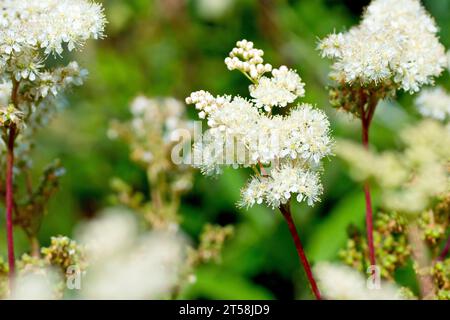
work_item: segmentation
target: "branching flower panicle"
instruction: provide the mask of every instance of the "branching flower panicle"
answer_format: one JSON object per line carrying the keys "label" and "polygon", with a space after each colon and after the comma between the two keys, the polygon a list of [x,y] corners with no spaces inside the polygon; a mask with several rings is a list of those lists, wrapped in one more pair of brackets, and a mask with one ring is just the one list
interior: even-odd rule
{"label": "branching flower panicle", "polygon": [[148,181],[151,188],[150,197],[151,201],[144,203],[146,196],[133,190],[127,183],[119,179],[114,179],[112,185],[117,194],[114,199],[117,204],[125,205],[137,211],[142,212],[149,224],[155,229],[168,229],[173,228],[177,229],[179,220],[178,209],[181,195],[192,188],[192,169],[186,165],[175,165],[171,158],[171,152],[175,145],[180,144],[189,146],[189,139],[193,132],[194,122],[188,119],[185,111],[186,107],[183,103],[173,98],[149,98],[140,95],[132,101],[130,108],[132,119],[127,122],[112,121],[107,135],[112,139],[120,138],[130,146],[131,159],[145,169]]}
{"label": "branching flower panicle", "polygon": [[[330,155],[333,142],[330,136],[330,124],[325,114],[321,111],[308,104],[297,104],[285,115],[276,114],[277,108],[286,108],[305,95],[304,84],[296,71],[283,66],[273,70],[271,65],[263,63],[263,51],[255,48],[252,42],[243,40],[238,42],[225,62],[229,70],[239,70],[252,82],[249,87],[251,100],[228,95],[215,97],[210,93],[202,90],[193,93],[185,100],[189,104],[194,104],[201,119],[206,119],[209,129],[205,132],[201,141],[197,141],[194,145],[193,166],[200,168],[204,174],[221,173],[224,166],[252,168],[255,174],[241,191],[239,206],[249,208],[256,204],[264,204],[274,209],[279,208],[287,222],[300,258],[310,282],[313,293],[317,299],[322,298],[301,245],[290,211],[290,201],[293,197],[299,202],[305,201],[311,206],[320,200],[322,189],[318,170],[323,158]],[[264,74],[272,71],[270,77]]]}
{"label": "branching flower panicle", "polygon": [[[323,112],[307,104],[297,104],[287,116],[271,115],[272,107],[286,107],[305,95],[304,85],[297,72],[284,66],[272,70],[272,77],[263,76],[263,51],[253,48],[253,43],[243,40],[238,42],[225,62],[230,70],[237,69],[244,73],[248,72],[247,60],[258,64],[253,70],[261,70],[261,73],[248,74],[253,82],[249,88],[252,101],[241,97],[223,96],[215,97],[207,91],[198,91],[193,93],[186,99],[187,103],[195,105],[201,119],[206,119],[209,129],[204,135],[202,140],[194,144],[194,166],[198,167],[206,174],[220,173],[223,166],[244,167],[252,167],[262,171],[256,175],[242,191],[242,198],[239,205],[247,207],[263,203],[274,208],[287,203],[293,193],[299,202],[306,198],[309,206],[318,201],[322,189],[317,171],[322,159],[331,154],[332,140],[330,136],[329,121]],[[272,169],[259,167],[273,165]],[[239,61],[238,56],[244,59]]]}

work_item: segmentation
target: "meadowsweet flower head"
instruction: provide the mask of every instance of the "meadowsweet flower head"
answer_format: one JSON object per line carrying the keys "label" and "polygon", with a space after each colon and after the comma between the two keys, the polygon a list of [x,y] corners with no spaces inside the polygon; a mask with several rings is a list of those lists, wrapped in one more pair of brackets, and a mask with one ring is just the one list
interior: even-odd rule
{"label": "meadowsweet flower head", "polygon": [[35,58],[32,53],[37,49],[43,49],[45,54],[55,53],[62,54],[64,45],[70,51],[82,45],[90,38],[97,39],[103,36],[105,21],[102,6],[89,0],[43,0],[39,1],[29,0],[18,1],[12,0],[2,0],[0,4],[2,8],[2,16],[0,20],[2,27],[0,34],[0,50],[4,60],[19,58],[25,55],[32,55],[28,58]]}
{"label": "meadowsweet flower head", "polygon": [[447,62],[444,48],[436,35],[438,29],[433,19],[425,10],[419,0],[373,0],[367,8],[359,25],[344,33],[333,34],[322,40],[318,47],[322,55],[333,60],[331,78],[340,83],[355,84],[367,86],[391,86],[409,92],[417,92],[421,86],[433,83],[433,78],[439,76],[446,66]]}
{"label": "meadowsweet flower head", "polygon": [[[258,173],[242,191],[242,198],[239,205],[245,207],[263,203],[272,207],[277,207],[288,202],[293,194],[299,202],[304,200],[310,205],[319,200],[322,189],[317,171],[323,158],[331,154],[332,140],[330,136],[329,121],[324,113],[308,104],[295,104],[296,100],[305,95],[304,84],[296,71],[289,69],[285,66],[272,70],[272,77],[262,75],[272,67],[265,69],[262,59],[263,52],[253,47],[253,43],[243,40],[238,42],[236,47],[225,61],[230,70],[239,69],[253,82],[249,87],[251,100],[237,96],[215,96],[203,90],[192,93],[185,101],[189,104],[194,104],[199,113],[199,117],[206,120],[209,128],[204,134],[202,139],[194,144],[194,167],[198,167],[206,174],[220,173],[223,167],[230,166],[234,168],[251,167]],[[272,107],[293,107],[285,116],[272,114]],[[248,67],[249,62],[255,69]],[[257,70],[253,75],[251,70]]]}
{"label": "meadowsweet flower head", "polygon": [[450,117],[450,95],[441,87],[436,87],[436,88],[421,90],[420,95],[416,98],[415,102],[419,112],[422,116],[432,118],[437,120],[444,121]]}

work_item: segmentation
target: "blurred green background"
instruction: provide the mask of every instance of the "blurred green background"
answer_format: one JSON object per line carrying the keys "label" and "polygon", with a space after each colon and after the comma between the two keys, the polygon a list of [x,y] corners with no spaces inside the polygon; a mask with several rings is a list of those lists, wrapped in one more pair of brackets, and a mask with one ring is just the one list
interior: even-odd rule
{"label": "blurred green background", "polygon": [[[318,39],[332,32],[345,30],[357,23],[367,1],[309,0],[103,0],[108,21],[106,39],[91,43],[75,58],[91,73],[84,87],[74,89],[67,97],[67,108],[40,134],[34,155],[36,178],[45,165],[55,158],[60,158],[67,171],[59,191],[53,199],[39,237],[43,244],[48,244],[50,236],[60,234],[71,235],[77,222],[90,217],[109,205],[110,179],[118,176],[141,190],[148,189],[144,172],[130,161],[127,145],[109,140],[106,134],[110,119],[129,119],[129,102],[138,94],[153,96],[173,96],[182,100],[192,91],[204,89],[216,94],[247,94],[248,81],[238,72],[229,72],[222,62],[237,40],[246,38],[265,51],[265,60],[275,66],[285,64],[298,70],[306,85],[306,101],[323,108],[331,119],[334,136],[360,140],[360,129],[357,121],[329,107],[327,89],[329,62],[320,58],[316,49]],[[194,190],[184,197],[182,206],[183,228],[195,241],[205,222],[236,225],[236,235],[224,249],[222,264],[205,266],[198,270],[198,281],[184,295],[188,298],[221,299],[287,299],[311,297],[290,236],[278,213],[260,206],[247,211],[235,209],[240,189],[246,181],[247,172],[231,170],[216,180],[196,174]],[[297,204],[293,209],[301,237],[312,262],[336,259],[338,250],[346,243],[346,226],[351,223],[364,227],[364,206],[362,188],[350,180],[346,168],[338,159],[326,160],[323,180],[325,192],[321,203],[312,208]],[[403,126],[414,122],[419,118],[412,105],[413,96],[400,93],[398,101],[384,102],[377,111],[371,134],[372,143],[379,150],[398,146],[397,131]],[[450,47],[450,0],[429,0],[423,2],[441,27],[440,36],[446,48]],[[26,239],[17,228],[15,245],[19,254],[28,250]],[[447,73],[437,81],[450,90],[450,78]],[[4,214],[0,215],[0,239],[4,239]],[[5,256],[5,241],[0,240],[1,254]],[[405,282],[412,281],[406,276],[399,275]],[[195,119],[195,110],[189,110],[190,116]]]}

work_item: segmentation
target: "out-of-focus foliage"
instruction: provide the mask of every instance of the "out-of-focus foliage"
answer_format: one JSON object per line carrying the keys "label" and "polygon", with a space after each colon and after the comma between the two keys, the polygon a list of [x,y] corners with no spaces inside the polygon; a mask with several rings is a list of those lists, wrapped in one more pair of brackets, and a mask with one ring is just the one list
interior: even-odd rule
{"label": "out-of-focus foliage", "polygon": [[[34,153],[35,179],[51,159],[59,158],[66,169],[66,175],[60,180],[60,189],[51,200],[49,211],[39,236],[46,247],[51,236],[57,234],[72,235],[75,223],[84,218],[89,218],[110,202],[110,180],[118,176],[140,190],[150,190],[145,172],[129,158],[128,146],[120,141],[111,141],[106,137],[110,119],[129,119],[129,103],[138,93],[150,96],[173,96],[182,100],[192,91],[204,89],[221,94],[228,92],[245,95],[249,83],[237,73],[228,73],[222,59],[239,39],[245,38],[253,41],[266,52],[268,59],[275,65],[285,64],[299,71],[307,86],[305,99],[323,109],[330,118],[335,136],[360,141],[359,122],[330,108],[327,91],[329,64],[316,52],[317,41],[334,30],[343,31],[356,23],[366,1],[322,0],[313,1],[257,0],[103,0],[109,22],[104,41],[89,44],[76,60],[91,72],[84,88],[73,89],[76,94],[67,96],[67,108],[39,135]],[[239,198],[239,186],[244,185],[246,174],[230,170],[219,180],[196,175],[193,190],[182,198],[180,212],[183,227],[196,242],[206,222],[223,225],[235,224],[235,236],[225,245],[220,263],[202,266],[197,271],[197,281],[183,296],[189,298],[228,299],[311,298],[308,287],[287,231],[277,212],[261,207],[254,207],[248,211],[236,209],[235,203]],[[312,208],[305,205],[294,206],[293,210],[306,251],[313,263],[337,258],[347,239],[347,225],[354,224],[363,228],[364,218],[363,194],[359,185],[351,181],[346,168],[338,159],[325,161],[323,201]],[[420,118],[412,102],[414,98],[401,93],[397,102],[383,102],[376,112],[371,133],[371,143],[379,150],[394,149],[400,145],[397,131]],[[438,22],[442,44],[450,48],[450,0],[428,0],[423,3]],[[407,264],[395,274],[400,285],[415,282],[411,265]],[[19,254],[29,250],[25,235],[17,229],[16,246]],[[449,91],[450,77],[447,73],[437,81]],[[3,209],[0,218],[0,239],[5,239]],[[5,240],[0,242],[1,252],[5,257]],[[380,196],[375,192],[375,205]],[[187,110],[193,119],[194,112]]]}

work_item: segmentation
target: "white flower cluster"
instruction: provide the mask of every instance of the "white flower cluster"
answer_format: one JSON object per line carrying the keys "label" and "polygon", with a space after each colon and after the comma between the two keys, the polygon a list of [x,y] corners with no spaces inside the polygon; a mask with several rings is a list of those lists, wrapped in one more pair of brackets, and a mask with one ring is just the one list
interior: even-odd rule
{"label": "white flower cluster", "polygon": [[214,98],[208,92],[195,92],[187,99],[187,103],[194,103],[200,111],[200,116],[208,119],[207,123],[210,128],[205,135],[203,141],[199,141],[194,147],[194,153],[200,155],[202,159],[200,166],[205,172],[210,173],[220,171],[220,165],[233,164],[248,166],[260,164],[268,165],[278,161],[295,161],[313,167],[318,166],[323,158],[330,154],[332,142],[329,132],[329,121],[323,112],[307,104],[300,104],[287,116],[269,116],[260,112],[251,102],[243,98],[226,96]]}
{"label": "white flower cluster", "polygon": [[253,177],[248,184],[243,190],[240,206],[245,207],[250,207],[256,204],[267,203],[271,208],[276,208],[283,204],[287,203],[291,198],[291,194],[297,194],[296,201],[301,202],[305,199],[308,205],[312,206],[316,202],[320,200],[319,197],[322,193],[322,187],[318,173],[290,165],[286,165],[278,169],[274,169],[270,172],[270,176]]}
{"label": "white flower cluster", "polygon": [[380,288],[369,289],[365,278],[355,270],[347,266],[343,265],[327,263],[320,263],[315,266],[314,270],[318,280],[322,293],[327,299],[338,300],[400,300],[404,299],[400,293],[402,291],[396,285],[383,282],[379,284]]}
{"label": "white flower cluster", "polygon": [[[321,160],[331,154],[332,139],[330,135],[329,121],[323,112],[307,104],[299,104],[286,116],[272,115],[272,107],[285,107],[304,94],[304,85],[296,72],[284,67],[272,71],[273,77],[251,78],[255,81],[250,87],[250,93],[255,100],[249,100],[241,97],[223,96],[216,97],[205,91],[194,92],[185,100],[189,104],[194,104],[201,119],[206,119],[209,127],[202,139],[194,144],[194,166],[200,168],[204,174],[220,173],[223,166],[231,165],[235,168],[242,167],[252,167],[258,173],[242,191],[241,206],[249,207],[255,204],[265,203],[273,208],[288,202],[292,194],[296,194],[299,202],[305,199],[310,206],[319,199],[322,189],[316,169],[320,167]],[[260,57],[263,53],[244,40],[238,42],[238,49],[246,48]],[[241,67],[230,67],[231,60],[226,61],[230,69],[238,69]],[[272,170],[263,167],[272,165]]]}
{"label": "white flower cluster", "polygon": [[167,143],[171,143],[177,140],[177,130],[184,129],[191,129],[192,125],[192,122],[186,120],[185,107],[180,101],[172,97],[160,98],[148,98],[144,96],[139,96],[132,102],[130,110],[133,116],[132,126],[136,135],[143,137],[151,130],[156,131],[162,135],[163,140]]}
{"label": "white flower cluster", "polygon": [[409,92],[417,92],[422,85],[433,83],[433,77],[439,76],[447,65],[447,60],[444,48],[436,35],[438,29],[433,19],[426,11],[418,0],[373,0],[366,10],[360,25],[352,28],[346,33],[333,34],[322,40],[319,45],[323,57],[334,59],[333,70],[330,76],[336,81],[350,84],[357,83],[364,85],[396,84],[395,86]]}
{"label": "white flower cluster", "polygon": [[58,93],[63,91],[67,88],[73,85],[77,86],[81,86],[88,75],[88,71],[86,69],[82,69],[76,61],[72,61],[66,66],[57,68],[52,71],[45,71],[41,73],[39,79],[36,84],[36,87],[32,88],[30,93],[33,97],[35,101],[41,98],[46,98],[50,92],[54,97],[58,95]]}
{"label": "white flower cluster", "polygon": [[111,127],[108,132],[109,138],[114,139],[120,137],[125,139],[132,146],[132,158],[137,161],[147,165],[167,162],[167,158],[174,143],[190,138],[194,125],[193,121],[187,119],[185,111],[186,107],[178,100],[172,97],[158,98],[150,98],[143,96],[138,96],[132,102],[130,108],[133,118],[129,123],[123,123],[113,122]]}
{"label": "white flower cluster", "polygon": [[[106,21],[104,15],[102,6],[87,0],[23,0],[19,1],[13,0],[1,0],[2,15],[0,17],[0,67],[6,71],[14,73],[17,81],[23,78],[33,81],[39,77],[40,70],[47,55],[53,53],[61,55],[66,45],[69,51],[81,46],[90,38],[98,39],[103,36],[104,26]],[[45,56],[40,53],[42,49]]]}
{"label": "white flower cluster", "polygon": [[441,87],[437,87],[435,88],[422,90],[420,94],[415,101],[417,108],[421,115],[425,117],[429,117],[437,120],[444,121],[450,117],[450,95]]}
{"label": "white flower cluster", "polygon": [[266,111],[270,111],[273,106],[285,107],[299,98],[305,95],[304,84],[301,80],[300,76],[294,71],[289,69],[285,66],[282,66],[278,69],[274,69],[272,72],[273,77],[269,78],[264,76],[259,79],[258,84],[250,86],[250,95],[252,96],[257,107],[263,107]]}
{"label": "white flower cluster", "polygon": [[263,55],[265,54],[262,50],[254,48],[253,42],[245,40],[241,40],[236,43],[236,47],[230,52],[229,57],[225,58],[225,63],[230,71],[233,70],[239,70],[245,74],[250,78],[255,81],[259,79],[263,74],[272,70],[272,66],[269,64],[264,64]]}
{"label": "white flower cluster", "polygon": [[372,152],[353,142],[339,141],[336,151],[339,156],[351,165],[351,174],[357,181],[365,181],[371,177],[382,189],[382,196],[383,204],[386,209],[404,213],[416,214],[421,212],[427,208],[433,199],[449,191],[450,185],[450,173],[448,169],[450,158],[450,128],[439,122],[427,119],[414,126],[402,130],[401,137],[406,149],[402,152],[386,151],[382,153]]}

